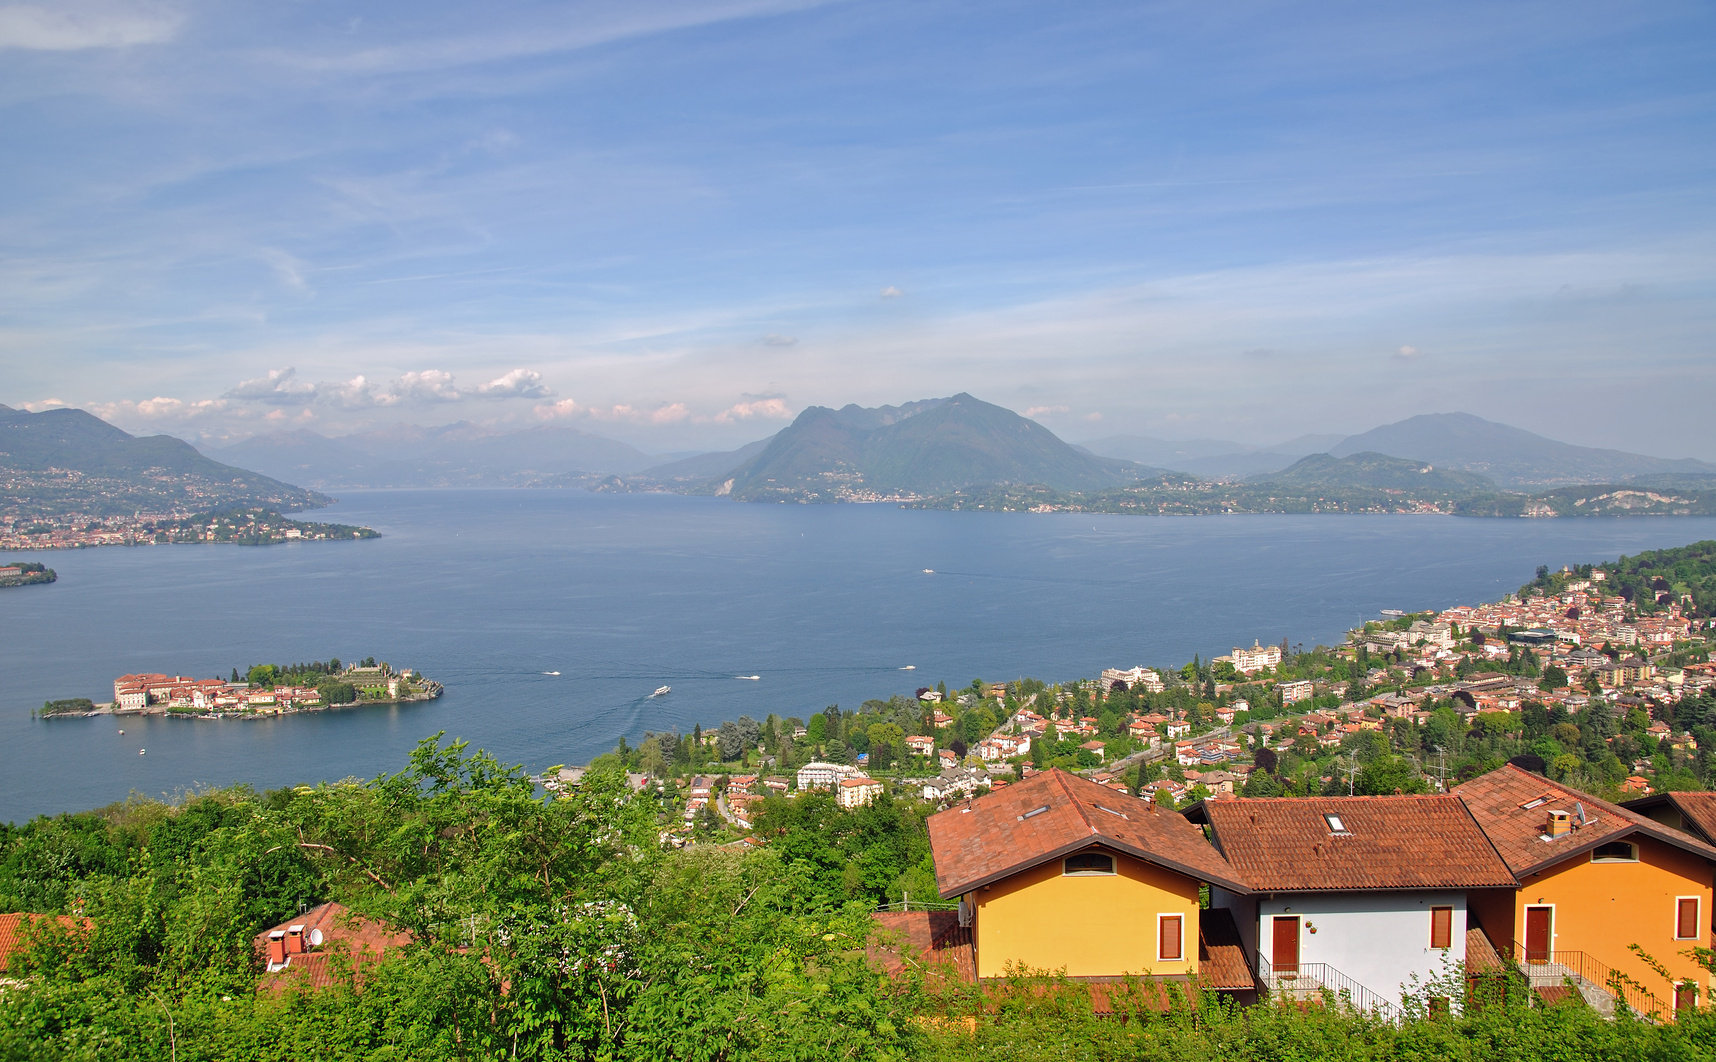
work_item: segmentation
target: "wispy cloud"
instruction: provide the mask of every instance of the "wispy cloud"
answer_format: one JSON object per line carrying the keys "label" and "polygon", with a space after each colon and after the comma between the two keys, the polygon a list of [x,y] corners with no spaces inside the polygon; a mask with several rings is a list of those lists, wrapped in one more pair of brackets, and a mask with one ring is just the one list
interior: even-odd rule
{"label": "wispy cloud", "polygon": [[428,71],[566,52],[721,22],[784,13],[818,6],[827,0],[671,0],[651,2],[592,2],[553,6],[552,17],[499,23],[475,32],[453,32],[338,52],[271,50],[267,56],[284,65],[315,71],[371,75]]}
{"label": "wispy cloud", "polygon": [[179,10],[162,4],[66,0],[55,4],[16,4],[0,6],[0,49],[63,51],[124,47],[160,43],[173,39],[185,17]]}
{"label": "wispy cloud", "polygon": [[1058,405],[1050,406],[1038,405],[1029,407],[1025,410],[1023,415],[1028,418],[1035,418],[1039,416],[1055,414],[1066,414],[1071,412],[1070,406]]}

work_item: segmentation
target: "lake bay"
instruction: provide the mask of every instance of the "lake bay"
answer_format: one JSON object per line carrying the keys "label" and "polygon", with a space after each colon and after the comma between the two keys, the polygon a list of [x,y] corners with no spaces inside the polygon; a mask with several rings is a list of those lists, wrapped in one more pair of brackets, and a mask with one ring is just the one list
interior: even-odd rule
{"label": "lake bay", "polygon": [[[242,781],[263,788],[397,771],[418,739],[442,730],[532,769],[584,761],[625,737],[745,715],[797,715],[935,684],[1033,675],[1052,682],[1095,675],[1103,666],[1174,665],[1256,640],[1330,644],[1383,608],[1426,609],[1493,599],[1529,580],[1537,564],[1560,566],[1716,537],[1716,519],[1490,520],[1411,516],[1237,516],[1182,518],[912,511],[884,505],[778,506],[678,496],[501,491],[352,492],[311,518],[372,525],[385,537],[364,542],[89,549],[29,555],[57,569],[59,583],[0,591],[5,657],[0,672],[0,820],[89,808],[139,792],[150,797]],[[258,720],[190,721],[132,717],[42,721],[30,716],[49,697],[110,698],[114,677],[139,670],[221,677],[251,664],[369,656],[421,670],[448,687],[439,701]]]}

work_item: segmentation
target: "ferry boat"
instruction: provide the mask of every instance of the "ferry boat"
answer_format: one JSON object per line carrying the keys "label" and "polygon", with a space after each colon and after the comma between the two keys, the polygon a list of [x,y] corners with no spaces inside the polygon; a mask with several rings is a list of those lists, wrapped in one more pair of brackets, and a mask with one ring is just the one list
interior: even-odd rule
{"label": "ferry boat", "polygon": [[664,685],[648,696],[652,698],[662,696],[667,694],[672,691],[670,686]]}

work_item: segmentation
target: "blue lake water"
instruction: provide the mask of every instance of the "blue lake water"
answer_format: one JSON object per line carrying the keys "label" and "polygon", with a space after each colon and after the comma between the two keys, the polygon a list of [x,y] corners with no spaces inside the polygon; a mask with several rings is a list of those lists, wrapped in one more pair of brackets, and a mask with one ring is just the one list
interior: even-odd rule
{"label": "blue lake water", "polygon": [[[1439,517],[1249,516],[1182,518],[917,512],[886,506],[771,506],[667,495],[610,495],[571,491],[351,492],[317,517],[370,524],[385,536],[368,542],[90,549],[40,556],[59,571],[57,584],[1,591],[0,821],[97,806],[137,791],[152,797],[240,781],[266,787],[397,771],[418,739],[442,730],[532,769],[584,761],[626,737],[740,716],[799,715],[947,681],[1089,677],[1105,666],[1174,665],[1259,640],[1328,644],[1384,607],[1420,609],[1491,599],[1528,581],[1537,564],[1576,563],[1716,537],[1716,519],[1466,520]],[[331,655],[414,667],[447,684],[447,695],[431,704],[322,713],[263,721],[32,720],[30,710],[51,697],[110,699],[113,677],[142,670],[219,677],[254,663],[325,659]]]}

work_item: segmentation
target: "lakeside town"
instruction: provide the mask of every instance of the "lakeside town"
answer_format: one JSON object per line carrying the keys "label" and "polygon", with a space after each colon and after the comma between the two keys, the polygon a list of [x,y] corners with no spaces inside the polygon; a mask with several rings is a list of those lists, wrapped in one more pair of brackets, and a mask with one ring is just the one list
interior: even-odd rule
{"label": "lakeside town", "polygon": [[43,718],[99,715],[146,715],[210,719],[259,718],[377,704],[398,704],[432,700],[444,692],[442,685],[409,668],[397,669],[372,657],[350,665],[337,660],[288,665],[259,664],[241,676],[235,667],[229,679],[146,673],[121,675],[113,681],[113,701],[98,703],[84,697],[47,702],[39,712]]}
{"label": "lakeside town", "polygon": [[[1353,628],[1339,647],[1260,644],[1178,667],[1115,666],[1094,677],[1054,685],[1028,678],[950,689],[943,683],[902,696],[796,717],[741,718],[687,734],[652,734],[611,754],[675,811],[664,837],[675,844],[749,835],[760,801],[820,788],[832,791],[841,806],[865,806],[883,794],[938,806],[1004,788],[1056,767],[1163,806],[1185,808],[1213,796],[1442,792],[1490,765],[1513,759],[1581,788],[1618,799],[1704,784],[1712,735],[1701,741],[1696,731],[1716,724],[1716,670],[1706,648],[1713,621],[1697,606],[1692,588],[1659,576],[1590,565],[1538,573],[1534,582],[1498,601],[1422,613],[1393,612]],[[576,777],[574,769],[544,776],[551,788]]]}
{"label": "lakeside town", "polygon": [[266,545],[300,541],[335,541],[378,538],[380,534],[369,527],[295,520],[269,508],[239,507],[203,512],[172,511],[160,513],[138,512],[127,515],[95,515],[80,513],[0,517],[0,550],[32,550],[177,544],[211,544]]}

